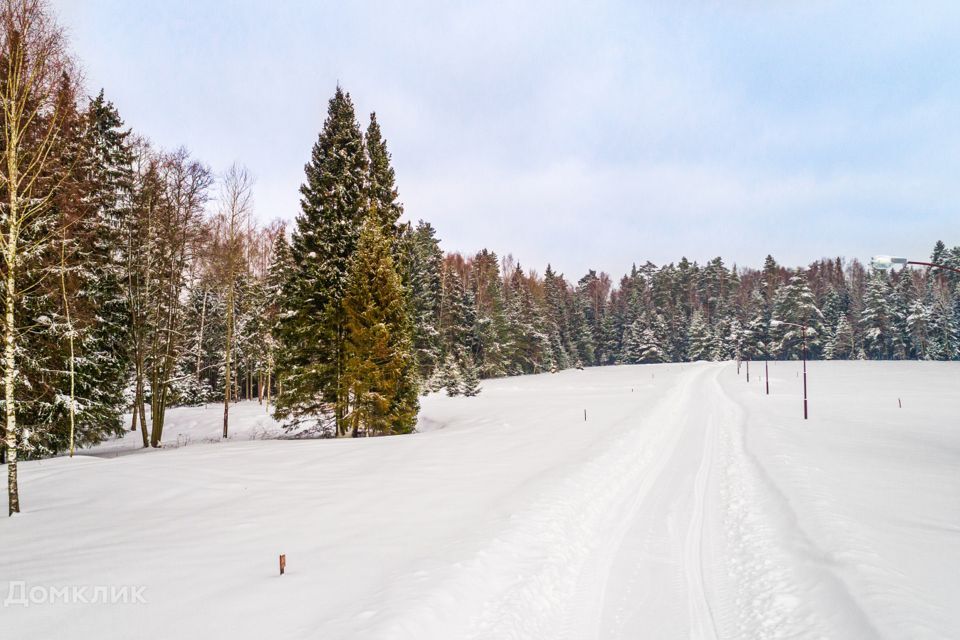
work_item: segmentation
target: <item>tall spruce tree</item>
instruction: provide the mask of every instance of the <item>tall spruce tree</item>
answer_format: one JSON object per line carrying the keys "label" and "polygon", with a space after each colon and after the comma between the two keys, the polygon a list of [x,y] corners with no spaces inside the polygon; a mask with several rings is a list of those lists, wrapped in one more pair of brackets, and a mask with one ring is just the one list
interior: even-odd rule
{"label": "tall spruce tree", "polygon": [[[393,267],[401,281],[405,297],[404,314],[396,318],[397,323],[387,328],[392,333],[405,333],[407,342],[412,343],[414,339],[413,306],[413,254],[405,249],[411,248],[408,241],[409,225],[398,226],[398,221],[403,212],[395,182],[395,173],[390,161],[390,154],[375,115],[372,111],[364,140],[368,159],[368,195],[370,215],[379,226],[393,256]],[[396,418],[394,432],[408,432],[414,430],[418,407],[419,373],[418,362],[414,357],[405,361],[405,366],[393,403],[392,413]]]}
{"label": "tall spruce tree", "polygon": [[343,302],[350,262],[357,245],[362,224],[368,213],[368,164],[362,137],[350,97],[338,86],[328,105],[328,115],[305,170],[306,179],[301,188],[301,214],[297,217],[290,250],[292,266],[289,280],[284,289],[284,313],[280,317],[277,334],[280,340],[278,364],[284,383],[284,389],[276,404],[276,416],[290,419],[295,424],[305,419],[333,416],[333,432],[340,436],[346,433],[343,411],[346,406],[343,381],[345,362],[346,317]]}
{"label": "tall spruce tree", "polygon": [[127,401],[125,393],[130,362],[128,350],[129,327],[125,285],[126,276],[122,255],[117,249],[122,246],[121,229],[130,213],[133,185],[130,134],[112,103],[107,102],[102,91],[89,104],[84,117],[85,174],[81,178],[85,193],[83,201],[89,208],[69,232],[75,238],[77,254],[73,260],[71,302],[76,322],[73,393],[78,411],[75,417],[74,436],[70,446],[86,446],[123,431],[121,420]]}
{"label": "tall spruce tree", "polygon": [[[773,317],[771,337],[782,356],[788,359],[800,358],[803,353],[803,345],[806,345],[808,357],[815,357],[820,353],[823,315],[818,306],[805,276],[799,273],[790,277],[787,283],[778,286],[773,302]],[[806,340],[803,339],[806,330]]]}
{"label": "tall spruce tree", "polygon": [[890,358],[893,352],[894,339],[893,310],[889,301],[890,293],[889,282],[883,272],[875,272],[869,280],[864,298],[864,306],[860,319],[863,336],[863,348],[867,358],[884,359]]}
{"label": "tall spruce tree", "polygon": [[709,361],[714,360],[715,352],[715,341],[713,332],[701,312],[697,309],[692,316],[688,331],[688,356],[691,361]]}
{"label": "tall spruce tree", "polygon": [[956,305],[951,303],[945,289],[934,294],[932,302],[928,329],[929,343],[929,358],[940,360],[957,360],[960,356],[960,319],[956,311]]}
{"label": "tall spruce tree", "polygon": [[274,398],[272,389],[277,388],[278,394],[282,391],[282,377],[277,376],[277,359],[281,336],[281,318],[290,313],[285,305],[291,298],[284,294],[292,288],[294,267],[290,253],[290,247],[286,237],[286,230],[282,229],[274,240],[266,281],[266,298],[265,321],[269,331],[265,345],[266,349],[265,357],[267,361],[266,371],[267,377],[265,388],[268,408]]}
{"label": "tall spruce tree", "polygon": [[413,341],[416,361],[421,381],[427,381],[434,377],[442,360],[442,353],[440,327],[440,314],[442,290],[441,273],[443,266],[443,254],[433,228],[430,224],[421,220],[405,240],[409,245],[408,272],[407,281],[409,293],[409,307],[413,328]]}
{"label": "tall spruce tree", "polygon": [[397,222],[403,211],[402,205],[397,201],[398,193],[395,182],[395,173],[390,162],[390,156],[378,122],[376,118],[376,113],[372,111],[364,139],[369,163],[369,173],[368,190],[370,203],[374,208],[374,213],[381,227],[381,231],[393,241],[397,234]]}
{"label": "tall spruce tree", "polygon": [[[343,303],[345,323],[344,364],[340,410],[351,435],[386,435],[413,431],[419,406],[411,341],[409,333],[406,297],[393,262],[390,238],[383,233],[375,216],[371,215],[363,226],[356,252],[352,260]],[[412,389],[412,393],[404,395],[405,389]]]}
{"label": "tall spruce tree", "polygon": [[476,308],[474,333],[477,354],[475,359],[482,377],[494,377],[504,375],[507,370],[507,325],[503,292],[503,286],[497,255],[493,252],[483,249],[473,258],[470,283]]}
{"label": "tall spruce tree", "polygon": [[853,329],[846,315],[840,315],[835,326],[831,332],[828,339],[824,350],[824,354],[827,359],[848,359],[854,357],[857,351]]}

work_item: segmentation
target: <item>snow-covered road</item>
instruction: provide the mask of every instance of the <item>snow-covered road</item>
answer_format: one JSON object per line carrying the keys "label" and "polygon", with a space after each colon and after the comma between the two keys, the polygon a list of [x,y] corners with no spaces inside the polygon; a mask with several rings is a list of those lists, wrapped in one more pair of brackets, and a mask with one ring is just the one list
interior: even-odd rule
{"label": "snow-covered road", "polygon": [[[0,628],[18,638],[568,638],[960,638],[960,439],[960,366],[954,363],[810,363],[811,420],[801,419],[799,363],[771,363],[771,396],[764,395],[762,368],[754,363],[750,383],[733,363],[614,367],[487,381],[479,398],[425,398],[419,435],[368,440],[203,442],[190,431],[209,431],[202,409],[183,410],[182,426],[167,429],[191,444],[177,449],[103,459],[86,457],[27,463],[22,468],[25,513],[0,523],[0,599],[11,581],[23,581],[26,588],[143,585],[146,604],[41,603],[0,606]],[[238,438],[270,427],[252,403],[236,413],[259,425],[254,431],[237,424]],[[287,553],[288,575],[276,576],[277,554]],[[126,448],[115,442],[98,450],[112,455]]]}

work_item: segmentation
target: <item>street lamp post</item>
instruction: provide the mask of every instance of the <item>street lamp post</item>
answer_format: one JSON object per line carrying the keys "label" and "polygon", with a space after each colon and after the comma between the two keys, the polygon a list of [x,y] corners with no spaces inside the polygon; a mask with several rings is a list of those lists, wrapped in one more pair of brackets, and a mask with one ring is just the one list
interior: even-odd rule
{"label": "street lamp post", "polygon": [[806,323],[804,323],[803,328],[803,396],[804,420],[808,419],[808,406],[807,383],[807,330]]}
{"label": "street lamp post", "polygon": [[908,265],[916,265],[947,270],[960,274],[960,269],[941,264],[921,261],[912,261],[905,258],[885,255],[880,255],[871,257],[871,266],[875,269],[882,271],[890,270],[895,264]]}
{"label": "street lamp post", "polygon": [[768,354],[765,354],[765,376],[764,376],[766,388],[766,395],[769,395],[769,377],[768,358]]}
{"label": "street lamp post", "polygon": [[786,325],[801,328],[803,332],[803,403],[804,419],[808,420],[808,400],[807,377],[807,356],[808,352],[807,345],[807,323],[805,318],[803,325],[774,319],[770,321],[771,326]]}

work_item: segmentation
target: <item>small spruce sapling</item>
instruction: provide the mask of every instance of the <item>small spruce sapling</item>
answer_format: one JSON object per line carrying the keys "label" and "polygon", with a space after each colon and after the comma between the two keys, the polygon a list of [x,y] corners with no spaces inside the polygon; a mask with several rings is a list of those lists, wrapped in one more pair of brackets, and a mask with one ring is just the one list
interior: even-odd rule
{"label": "small spruce sapling", "polygon": [[478,371],[474,359],[469,355],[464,356],[462,369],[463,373],[461,389],[464,396],[471,397],[478,395],[481,391],[480,382]]}
{"label": "small spruce sapling", "polygon": [[461,394],[462,384],[462,375],[456,359],[452,354],[447,354],[444,363],[442,379],[442,385],[446,390],[448,396],[453,397]]}

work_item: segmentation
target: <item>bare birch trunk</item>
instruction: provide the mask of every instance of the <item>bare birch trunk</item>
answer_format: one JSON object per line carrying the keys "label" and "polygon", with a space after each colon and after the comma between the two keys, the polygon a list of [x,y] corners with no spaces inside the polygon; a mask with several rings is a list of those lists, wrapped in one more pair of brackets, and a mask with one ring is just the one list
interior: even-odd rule
{"label": "bare birch trunk", "polygon": [[[4,352],[5,430],[7,457],[8,483],[8,516],[20,512],[17,467],[18,444],[17,439],[15,384],[16,369],[15,346],[15,316],[14,312],[16,279],[15,274],[16,251],[18,230],[16,225],[12,224],[8,238],[6,255],[7,271],[5,297]],[[11,198],[11,208],[15,208],[15,198]]]}
{"label": "bare birch trunk", "polygon": [[205,324],[205,315],[208,295],[208,291],[205,287],[202,305],[198,339],[198,343],[196,363],[196,374],[198,383],[201,379],[201,370],[203,347],[203,340]]}
{"label": "bare birch trunk", "polygon": [[232,284],[228,286],[227,303],[226,330],[225,363],[224,408],[223,419],[223,438],[228,438],[229,406],[230,402],[231,374],[231,356],[233,335],[234,291]]}
{"label": "bare birch trunk", "polygon": [[224,176],[218,225],[219,229],[219,242],[223,256],[222,271],[223,283],[227,291],[224,400],[223,437],[228,438],[230,396],[233,391],[235,400],[239,401],[240,394],[246,384],[246,392],[249,397],[249,374],[246,381],[240,377],[237,371],[232,371],[234,353],[236,306],[235,288],[238,275],[238,261],[243,255],[243,229],[248,226],[251,211],[252,181],[245,169],[235,164],[228,169]]}

